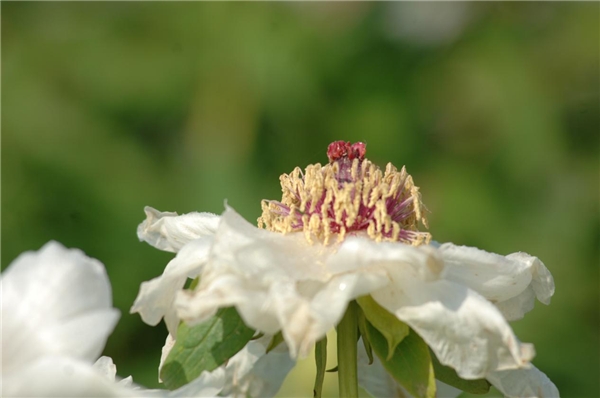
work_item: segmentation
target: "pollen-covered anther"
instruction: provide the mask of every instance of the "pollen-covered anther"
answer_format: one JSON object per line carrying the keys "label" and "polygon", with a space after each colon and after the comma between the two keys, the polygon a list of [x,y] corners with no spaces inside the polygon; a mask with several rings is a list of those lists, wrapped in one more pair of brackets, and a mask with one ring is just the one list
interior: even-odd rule
{"label": "pollen-covered anther", "polygon": [[421,197],[418,189],[404,167],[399,171],[389,162],[384,174],[379,167],[364,158],[365,145],[361,143],[351,144],[347,142],[339,141],[331,144],[328,149],[329,164],[322,166],[318,164],[307,166],[304,172],[297,167],[289,174],[283,174],[280,179],[283,194],[281,201],[263,200],[262,205],[263,214],[258,220],[259,227],[283,233],[303,231],[308,241],[320,240],[327,244],[335,237],[340,242],[347,235],[365,234],[377,241],[398,241],[415,245],[429,242],[431,237],[429,233],[418,231],[419,222],[427,228],[427,222],[423,214]]}

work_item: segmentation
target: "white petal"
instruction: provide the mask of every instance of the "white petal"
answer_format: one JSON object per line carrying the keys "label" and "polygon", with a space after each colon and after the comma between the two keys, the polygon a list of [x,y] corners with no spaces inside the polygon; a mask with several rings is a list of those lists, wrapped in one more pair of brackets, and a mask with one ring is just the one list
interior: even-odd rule
{"label": "white petal", "polygon": [[[373,354],[373,363],[369,365],[369,360],[363,344],[359,339],[358,348],[358,379],[359,385],[375,398],[410,397],[412,396],[398,383],[393,378],[385,369],[377,356]],[[435,379],[436,385],[436,392],[435,396],[438,398],[455,398],[462,394],[463,391]]]}
{"label": "white petal", "polygon": [[373,363],[369,365],[369,359],[363,345],[362,341],[358,342],[358,384],[369,393],[372,397],[377,398],[405,397],[409,396],[405,389],[394,380],[385,369],[377,356],[373,354]]}
{"label": "white petal", "polygon": [[57,397],[61,398],[72,397],[123,397],[136,396],[133,390],[124,388],[116,383],[108,381],[106,375],[90,364],[73,358],[48,356],[37,360],[16,371],[2,374],[2,392],[5,397]]}
{"label": "white petal", "polygon": [[450,385],[449,385],[438,380],[436,380],[436,397],[439,398],[455,398],[459,396],[463,393],[463,391]]}
{"label": "white petal", "polygon": [[532,275],[531,284],[520,294],[508,300],[496,303],[497,308],[500,310],[507,320],[511,321],[523,318],[525,314],[533,309],[536,298],[544,304],[549,305],[551,296],[554,295],[555,287],[553,278],[549,271],[541,261],[536,257],[531,256],[525,253],[518,252],[508,255],[507,258],[526,264]]}
{"label": "white petal", "polygon": [[522,252],[508,254],[507,258],[526,264],[532,275],[532,281],[530,285],[539,301],[546,305],[550,304],[550,300],[555,291],[555,287],[553,277],[542,261],[535,257]]}
{"label": "white petal", "polygon": [[115,382],[116,376],[116,366],[111,358],[107,356],[102,356],[94,363],[93,367],[101,374],[105,377],[107,381],[111,382]]}
{"label": "white petal", "polygon": [[527,312],[531,311],[534,307],[535,297],[535,293],[532,287],[529,286],[520,294],[510,299],[495,304],[498,309],[508,321],[512,321],[522,319]]}
{"label": "white petal", "polygon": [[251,341],[237,354],[228,362],[226,369],[226,387],[222,392],[221,396],[266,398],[273,397],[280,388],[285,378],[296,363],[291,358],[285,343],[282,343],[277,347],[266,354],[266,349],[273,336],[264,336],[260,339]]}
{"label": "white petal", "polygon": [[211,372],[204,372],[197,378],[183,387],[169,393],[165,396],[169,398],[210,397],[217,397],[217,395],[223,388],[225,380],[224,369],[219,368]]}
{"label": "white petal", "polygon": [[175,337],[180,318],[176,314],[174,303],[176,293],[183,288],[188,277],[193,278],[199,274],[207,260],[212,238],[205,238],[191,241],[180,250],[174,259],[170,261],[161,276],[141,284],[140,291],[130,311],[132,313],[139,312],[144,322],[155,327],[163,317],[170,333]]}
{"label": "white petal", "polygon": [[496,254],[487,252],[473,247],[459,246],[449,243],[444,243],[439,249],[444,261],[444,278],[469,287],[493,302],[499,302],[507,300],[521,293],[531,284],[532,274],[527,264]]}
{"label": "white petal", "polygon": [[105,377],[108,382],[117,384],[121,387],[128,389],[134,389],[138,391],[142,390],[141,388],[133,384],[132,376],[122,379],[116,376],[117,371],[116,366],[111,358],[107,356],[102,356],[95,362],[93,366],[95,370]]}
{"label": "white petal", "polygon": [[219,216],[211,213],[199,213],[195,212],[186,214],[180,216],[174,212],[161,212],[151,207],[147,206],[144,210],[147,218],[138,226],[137,233],[140,241],[145,241],[156,248],[166,251],[177,252],[184,246],[191,241],[204,237],[212,236],[217,228],[219,221]]}
{"label": "white petal", "polygon": [[158,371],[159,371],[159,375],[158,379],[160,383],[163,380],[160,377],[160,372],[170,352],[174,346],[176,341],[174,337],[169,333],[167,336],[165,343],[161,351],[161,356]]}
{"label": "white petal", "polygon": [[400,264],[386,267],[393,284],[376,291],[371,294],[376,301],[403,321],[410,325],[428,344],[442,363],[456,369],[458,374],[465,379],[483,378],[489,371],[524,367],[534,354],[532,346],[519,343],[503,316],[491,303],[477,293],[464,286],[445,280],[426,281],[411,268]]}
{"label": "white petal", "polygon": [[216,397],[223,388],[225,381],[225,371],[223,367],[220,367],[211,372],[203,371],[200,376],[187,384],[176,390],[172,391],[156,389],[152,390],[142,390],[138,393],[137,397],[141,396],[151,398],[188,398],[192,397],[196,398],[207,397]]}
{"label": "white petal", "polygon": [[204,269],[200,284],[194,293],[181,292],[176,301],[179,315],[186,321],[199,322],[213,315],[220,307],[235,306],[246,323],[251,327],[272,335],[280,329],[293,355],[306,356],[316,341],[323,337],[340,320],[349,301],[385,283],[385,276],[372,273],[365,276],[350,273],[336,275],[331,272],[325,262],[333,248],[308,244],[302,234],[280,234],[258,229],[247,222],[229,207],[222,216],[211,252],[209,262]]}
{"label": "white petal", "polygon": [[533,308],[535,297],[543,303],[548,305],[554,292],[554,284],[551,274],[541,261],[537,258],[524,253],[515,253],[505,256],[486,252],[477,248],[458,246],[447,243],[440,246],[439,250],[444,260],[445,266],[443,276],[447,279],[467,286],[476,291],[497,305],[508,320],[514,320],[522,318],[524,314]]}
{"label": "white petal", "polygon": [[50,242],[37,252],[25,252],[13,261],[1,277],[2,295],[2,368],[7,371],[23,365],[45,355],[63,355],[83,359],[91,362],[96,359],[104,347],[105,343],[119,316],[118,311],[112,307],[111,292],[110,285],[103,265],[96,260],[87,257],[79,250],[68,250],[58,243]]}
{"label": "white petal", "polygon": [[528,369],[510,370],[493,372],[487,376],[488,381],[502,392],[506,397],[523,398],[554,398],[559,397],[559,391],[549,378],[542,372],[532,365]]}

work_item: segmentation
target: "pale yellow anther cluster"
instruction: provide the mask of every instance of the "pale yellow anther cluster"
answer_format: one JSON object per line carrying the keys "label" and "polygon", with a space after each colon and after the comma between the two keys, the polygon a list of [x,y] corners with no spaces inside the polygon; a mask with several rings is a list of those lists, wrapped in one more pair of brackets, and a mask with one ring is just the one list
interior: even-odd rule
{"label": "pale yellow anther cluster", "polygon": [[[283,195],[280,204],[266,200],[262,202],[262,215],[258,220],[259,227],[278,232],[285,233],[303,230],[309,243],[316,238],[327,244],[335,234],[338,241],[342,241],[347,233],[356,231],[356,222],[365,223],[367,236],[377,241],[401,241],[415,245],[429,242],[431,234],[417,231],[419,221],[427,227],[427,221],[423,214],[421,198],[419,190],[404,167],[399,171],[389,162],[384,173],[370,161],[353,159],[351,167],[341,170],[338,162],[322,166],[318,164],[307,166],[304,173],[297,167],[289,174],[283,174],[280,178]],[[398,202],[408,200],[407,216],[399,222],[393,220],[386,205],[386,201],[395,194]],[[363,221],[365,207],[373,209],[373,213]],[[281,204],[289,208],[289,214],[281,215]],[[332,221],[339,225],[339,232],[330,230]],[[319,200],[323,200],[320,211],[316,211]]]}

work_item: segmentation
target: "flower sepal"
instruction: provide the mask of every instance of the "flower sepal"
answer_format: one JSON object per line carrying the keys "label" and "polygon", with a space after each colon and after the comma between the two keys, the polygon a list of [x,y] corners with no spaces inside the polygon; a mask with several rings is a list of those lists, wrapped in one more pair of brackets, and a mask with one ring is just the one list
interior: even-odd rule
{"label": "flower sepal", "polygon": [[[412,396],[418,398],[432,398],[436,396],[436,383],[431,356],[426,343],[412,330],[406,325],[400,321],[387,323],[392,328],[384,326],[382,319],[390,320],[383,313],[384,309],[380,307],[381,311],[370,312],[364,311],[366,305],[375,304],[374,308],[379,305],[369,298],[362,298],[361,307],[366,319],[366,333],[362,334],[361,339],[369,341],[364,345],[372,348],[380,363],[391,378]],[[359,384],[365,389],[370,390],[360,379],[365,377],[359,373]],[[393,330],[397,331],[402,330],[399,338],[392,338]],[[369,367],[376,366],[373,364],[363,365]],[[377,327],[370,320],[375,320]],[[407,330],[405,335],[402,326]],[[368,367],[364,373],[369,373]],[[392,346],[394,351],[389,352]]]}
{"label": "flower sepal", "polygon": [[374,363],[373,350],[383,367],[390,377],[412,396],[417,397],[426,397],[435,396],[437,380],[462,391],[474,394],[486,394],[492,385],[485,379],[466,380],[458,376],[455,370],[450,367],[442,365],[423,340],[408,326],[378,304],[370,295],[356,299],[360,307],[359,314],[359,330],[368,360],[368,366]]}
{"label": "flower sepal", "polygon": [[388,344],[388,355],[387,360],[391,359],[394,353],[396,348],[409,333],[409,327],[392,314],[379,305],[370,295],[367,296],[359,297],[357,301],[366,320],[376,328],[385,338]]}

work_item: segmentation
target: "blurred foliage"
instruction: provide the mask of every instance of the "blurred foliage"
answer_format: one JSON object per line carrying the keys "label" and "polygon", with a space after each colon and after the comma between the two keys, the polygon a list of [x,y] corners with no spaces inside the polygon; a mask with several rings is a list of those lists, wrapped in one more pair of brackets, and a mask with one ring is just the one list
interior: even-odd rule
{"label": "blurred foliage", "polygon": [[[565,397],[599,396],[599,158],[599,3],[2,3],[2,267],[7,266],[20,252],[38,248],[52,238],[105,262],[113,287],[115,304],[123,315],[105,351],[118,364],[118,372],[148,386],[157,386],[157,365],[167,329],[143,324],[137,315],[128,314],[141,282],[159,275],[171,256],[138,242],[135,232],[146,204],[169,212],[222,211],[224,200],[251,221],[260,215],[260,199],[280,196],[278,176],[298,166],[325,161],[326,144],[337,139],[368,142],[368,157],[380,164],[406,165],[423,192],[434,238],[505,254],[520,250],[539,255],[554,275],[557,291],[549,307],[539,305],[513,327],[521,340],[536,344],[536,363],[557,385]],[[315,360],[307,359],[285,383],[280,396],[311,396]],[[325,395],[336,394],[334,373],[326,375]]]}

